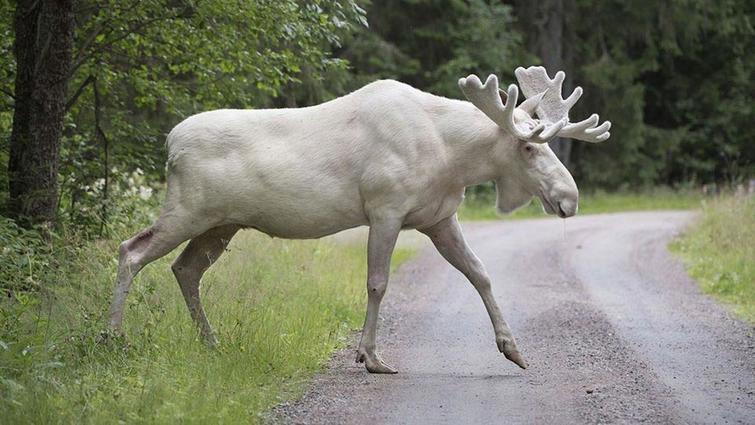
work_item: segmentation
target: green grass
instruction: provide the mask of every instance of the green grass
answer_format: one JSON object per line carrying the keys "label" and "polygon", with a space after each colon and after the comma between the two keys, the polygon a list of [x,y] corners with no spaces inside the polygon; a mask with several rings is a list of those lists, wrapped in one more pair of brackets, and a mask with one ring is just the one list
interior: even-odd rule
{"label": "green grass", "polygon": [[[681,209],[690,209],[699,207],[703,196],[697,192],[683,191],[674,191],[670,189],[656,189],[647,191],[629,192],[615,192],[611,193],[600,191],[584,193],[580,194],[579,215],[627,211]],[[468,196],[465,200],[458,212],[460,220],[468,221],[483,220],[497,220],[505,217],[515,219],[545,217],[539,200],[534,200],[528,205],[506,216],[497,213],[495,206],[495,193],[490,193],[482,196]]]}
{"label": "green grass", "polygon": [[[306,382],[324,365],[332,351],[345,345],[352,331],[362,324],[365,302],[366,257],[364,248],[337,246],[325,241],[282,241],[251,232],[241,232],[230,246],[231,252],[223,256],[203,280],[204,306],[221,339],[221,349],[207,349],[199,340],[169,266],[179,250],[143,270],[133,285],[125,317],[126,339],[101,336],[114,279],[117,241],[106,241],[91,245],[82,250],[72,250],[60,267],[59,281],[41,294],[20,292],[16,300],[0,302],[0,423],[26,423],[243,423],[258,422],[267,409],[302,392]],[[411,255],[411,250],[397,249],[393,263],[394,268]]]}
{"label": "green grass", "polygon": [[681,257],[686,266],[691,277],[699,282],[703,291],[730,305],[734,312],[754,324],[755,321],[755,197],[731,196],[704,202],[702,218],[681,237],[670,245],[671,250]]}

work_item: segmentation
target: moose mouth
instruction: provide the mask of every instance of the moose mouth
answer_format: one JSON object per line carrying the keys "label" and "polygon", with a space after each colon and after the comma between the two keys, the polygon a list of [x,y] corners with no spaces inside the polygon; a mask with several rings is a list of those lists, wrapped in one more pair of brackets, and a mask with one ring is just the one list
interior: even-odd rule
{"label": "moose mouth", "polygon": [[557,213],[560,218],[567,218],[568,214],[564,211],[559,202],[558,206],[558,210]]}
{"label": "moose mouth", "polygon": [[561,218],[567,218],[568,214],[563,210],[559,202],[553,202],[541,191],[539,196],[546,211],[546,213],[558,215]]}

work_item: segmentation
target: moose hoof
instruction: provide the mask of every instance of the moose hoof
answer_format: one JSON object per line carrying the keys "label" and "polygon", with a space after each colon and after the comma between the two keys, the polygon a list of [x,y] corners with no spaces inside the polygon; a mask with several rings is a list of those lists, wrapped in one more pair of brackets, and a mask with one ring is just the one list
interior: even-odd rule
{"label": "moose hoof", "polygon": [[214,334],[210,334],[212,335],[202,337],[206,346],[211,349],[218,349],[220,346],[219,340],[217,338]]}
{"label": "moose hoof", "polygon": [[381,374],[396,374],[397,370],[389,366],[382,361],[376,353],[369,354],[362,350],[358,350],[356,358],[356,363],[364,363],[366,368],[368,372],[372,373]]}
{"label": "moose hoof", "polygon": [[528,367],[526,362],[513,341],[508,341],[498,340],[497,343],[500,352],[503,353],[506,358],[519,366],[520,368],[525,369]]}
{"label": "moose hoof", "polygon": [[120,329],[107,328],[101,331],[100,331],[95,341],[99,344],[109,343],[115,341],[125,341],[125,333]]}
{"label": "moose hoof", "polygon": [[509,360],[513,362],[519,366],[520,368],[525,369],[527,368],[527,364],[523,357],[522,356],[518,351],[514,350],[515,351],[508,352],[504,352],[504,356]]}

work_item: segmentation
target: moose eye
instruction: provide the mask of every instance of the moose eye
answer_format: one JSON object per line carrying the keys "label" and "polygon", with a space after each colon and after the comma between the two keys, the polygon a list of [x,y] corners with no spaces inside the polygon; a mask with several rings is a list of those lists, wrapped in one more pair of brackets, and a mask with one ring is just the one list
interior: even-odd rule
{"label": "moose eye", "polygon": [[534,148],[530,145],[525,145],[525,151],[530,152],[532,152]]}

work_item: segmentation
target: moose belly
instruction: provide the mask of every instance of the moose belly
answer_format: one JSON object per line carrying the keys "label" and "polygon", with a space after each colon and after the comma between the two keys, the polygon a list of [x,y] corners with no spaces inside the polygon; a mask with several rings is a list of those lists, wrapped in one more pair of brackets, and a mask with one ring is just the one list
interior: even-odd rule
{"label": "moose belly", "polygon": [[332,215],[310,215],[306,217],[297,218],[289,216],[276,216],[272,214],[262,213],[242,221],[243,220],[236,220],[245,227],[252,228],[262,232],[272,237],[291,239],[315,239],[330,235],[346,229],[355,227],[366,224],[366,220],[359,219],[356,217],[336,217]]}
{"label": "moose belly", "polygon": [[357,194],[343,194],[336,188],[320,191],[304,190],[292,192],[291,187],[287,190],[259,192],[247,198],[237,198],[238,208],[234,208],[234,213],[227,219],[243,226],[253,228],[274,237],[294,239],[306,239],[317,238],[368,223]]}

